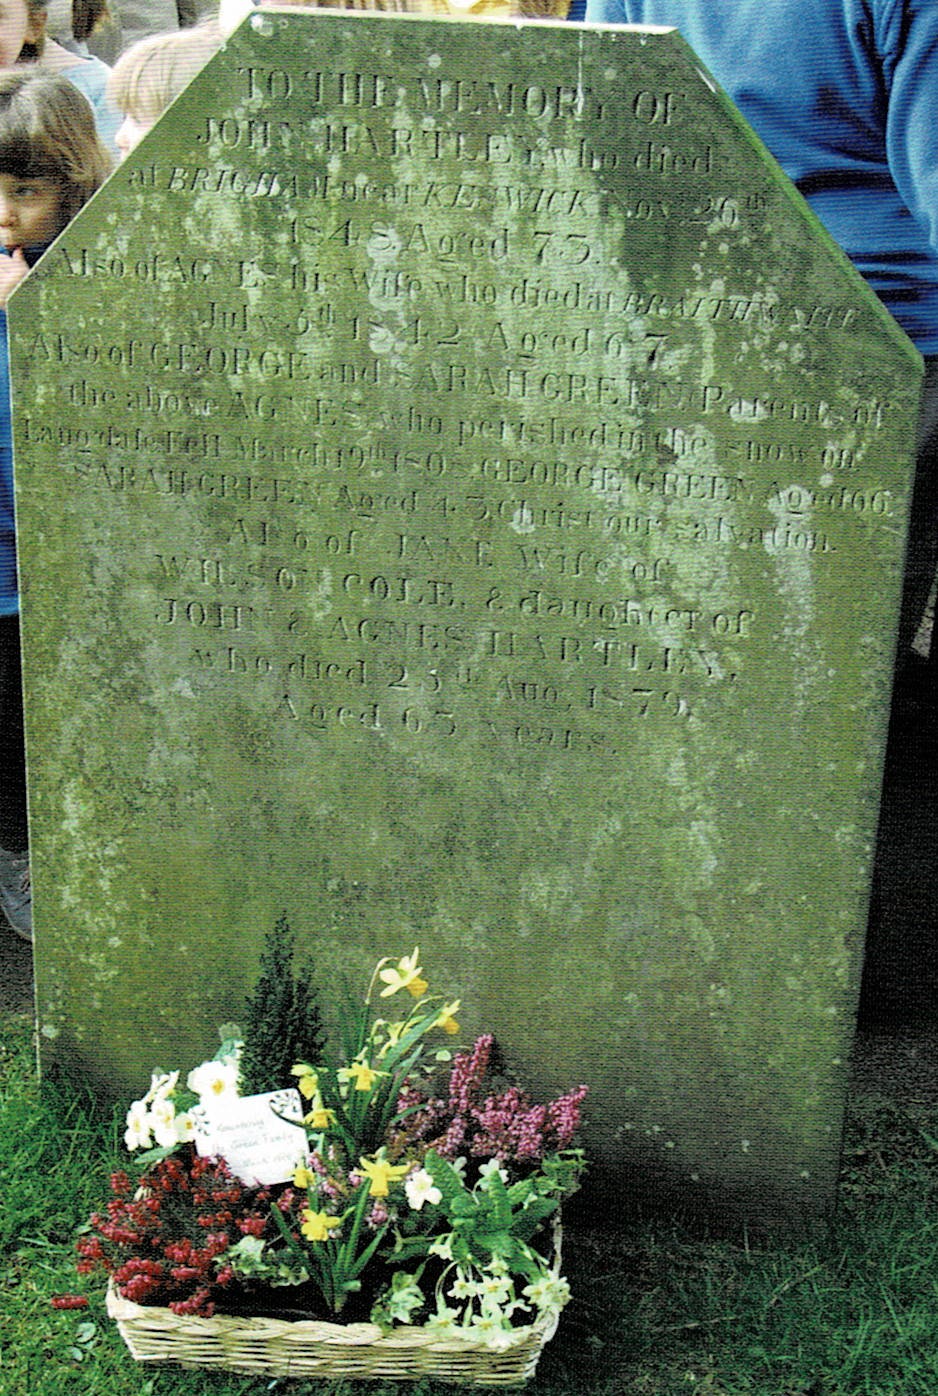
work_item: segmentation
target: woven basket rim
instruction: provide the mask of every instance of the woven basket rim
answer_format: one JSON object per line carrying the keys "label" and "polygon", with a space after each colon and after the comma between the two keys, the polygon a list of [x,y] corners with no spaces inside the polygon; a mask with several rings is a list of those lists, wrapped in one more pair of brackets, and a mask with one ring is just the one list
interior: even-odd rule
{"label": "woven basket rim", "polygon": [[434,1334],[423,1325],[396,1325],[390,1332],[371,1322],[343,1323],[317,1319],[292,1320],[221,1313],[208,1317],[176,1314],[166,1306],[141,1305],[122,1296],[111,1277],[106,1292],[106,1312],[120,1325],[138,1325],[185,1333],[210,1335],[226,1331],[256,1332],[259,1337],[276,1338],[289,1336],[292,1342],[319,1342],[344,1346],[373,1346],[388,1350],[412,1346],[415,1342],[439,1352],[487,1352],[494,1358],[535,1340],[543,1347],[556,1332],[559,1314],[543,1315],[530,1324],[518,1327],[505,1334],[506,1341],[495,1347],[466,1331],[449,1334]]}

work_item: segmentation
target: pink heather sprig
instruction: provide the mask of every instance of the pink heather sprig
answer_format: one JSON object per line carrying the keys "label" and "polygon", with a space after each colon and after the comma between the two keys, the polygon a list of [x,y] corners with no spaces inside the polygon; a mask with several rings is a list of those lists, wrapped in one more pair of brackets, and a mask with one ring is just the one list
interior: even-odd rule
{"label": "pink heather sprig", "polygon": [[387,1206],[383,1200],[378,1199],[373,1204],[365,1219],[367,1226],[374,1231],[378,1231],[386,1225],[391,1215]]}
{"label": "pink heather sprig", "polygon": [[406,1082],[399,1094],[397,1102],[397,1117],[405,1117],[398,1131],[403,1139],[428,1137],[434,1131],[434,1127],[445,1122],[449,1112],[446,1101],[427,1098],[420,1088]]}
{"label": "pink heather sprig", "polygon": [[456,1117],[449,1124],[445,1132],[440,1138],[438,1146],[440,1154],[449,1159],[453,1159],[459,1156],[463,1149],[465,1144],[468,1128],[466,1120],[461,1117]]}
{"label": "pink heather sprig", "polygon": [[470,1052],[459,1052],[454,1060],[449,1083],[449,1104],[454,1115],[463,1115],[470,1111],[475,1097],[481,1089],[488,1070],[494,1039],[490,1033],[479,1036]]}
{"label": "pink heather sprig", "polygon": [[547,1119],[549,1127],[555,1134],[559,1148],[568,1148],[581,1124],[581,1107],[589,1088],[581,1084],[547,1106]]}
{"label": "pink heather sprig", "polygon": [[[457,1054],[452,1064],[447,1100],[431,1099],[422,1102],[422,1108],[404,1121],[403,1131],[411,1141],[422,1141],[450,1160],[466,1153],[477,1159],[494,1159],[503,1164],[537,1165],[547,1155],[569,1147],[581,1123],[581,1105],[589,1088],[580,1085],[547,1105],[535,1105],[519,1087],[512,1085],[499,1093],[483,1094],[495,1043],[491,1034],[480,1035],[471,1049]],[[413,1090],[400,1100],[403,1108],[416,1104],[420,1098]]]}

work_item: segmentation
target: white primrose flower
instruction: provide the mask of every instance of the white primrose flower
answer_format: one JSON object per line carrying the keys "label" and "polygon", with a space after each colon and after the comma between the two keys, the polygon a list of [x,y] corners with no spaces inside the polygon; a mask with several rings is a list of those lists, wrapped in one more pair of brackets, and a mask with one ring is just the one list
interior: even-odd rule
{"label": "white primrose flower", "polygon": [[428,1246],[428,1254],[436,1256],[444,1260],[449,1261],[453,1261],[453,1255],[452,1246],[454,1238],[453,1232],[447,1235],[436,1239]]}
{"label": "white primrose flower", "polygon": [[212,1103],[222,1099],[237,1096],[237,1088],[239,1073],[239,1065],[234,1058],[207,1061],[190,1071],[187,1080],[187,1088],[199,1096],[202,1103],[210,1107]]}
{"label": "white primrose flower", "polygon": [[506,1348],[512,1345],[514,1338],[511,1328],[504,1326],[503,1317],[500,1311],[495,1310],[474,1315],[469,1326],[477,1335],[481,1336],[487,1346],[497,1350]]}
{"label": "white primrose flower", "polygon": [[159,1099],[164,1099],[170,1096],[175,1089],[179,1079],[179,1070],[168,1073],[152,1072],[151,1077],[151,1085],[143,1101],[149,1104]]}
{"label": "white primrose flower", "polygon": [[569,1284],[562,1276],[544,1275],[539,1279],[525,1286],[522,1292],[538,1310],[546,1314],[559,1314],[570,1298]]}
{"label": "white primrose flower", "polygon": [[150,1114],[153,1133],[156,1143],[161,1147],[166,1148],[175,1146],[179,1141],[177,1129],[175,1106],[171,1100],[164,1098],[158,1098],[153,1104]]}
{"label": "white primrose flower", "polygon": [[480,1292],[480,1287],[478,1283],[470,1278],[465,1272],[459,1270],[455,1279],[448,1292],[451,1297],[458,1300],[475,1298]]}
{"label": "white primrose flower", "polygon": [[501,1167],[497,1159],[490,1159],[479,1168],[481,1184],[483,1187],[489,1178],[496,1174],[500,1177],[503,1183],[507,1185],[509,1175],[505,1169]]}
{"label": "white primrose flower", "polygon": [[127,1149],[131,1152],[139,1148],[149,1149],[152,1145],[151,1122],[146,1100],[139,1100],[132,1103],[126,1115],[126,1127],[124,1135],[124,1142]]}
{"label": "white primrose flower", "polygon": [[496,1304],[501,1304],[513,1296],[513,1285],[511,1280],[501,1275],[487,1273],[480,1279],[477,1291],[483,1301],[490,1301]]}
{"label": "white primrose flower", "polygon": [[440,1303],[435,1314],[428,1318],[425,1325],[427,1330],[438,1336],[444,1337],[452,1335],[458,1331],[458,1323],[460,1316],[460,1311]]}
{"label": "white primrose flower", "polygon": [[187,1111],[175,1115],[176,1141],[180,1143],[192,1142],[195,1137],[195,1121],[193,1115]]}
{"label": "white primrose flower", "polygon": [[436,1205],[442,1201],[442,1192],[434,1183],[433,1178],[428,1170],[421,1168],[409,1175],[405,1181],[404,1187],[408,1202],[413,1210],[420,1211],[425,1203]]}
{"label": "white primrose flower", "polygon": [[486,1301],[482,1301],[481,1307],[482,1313],[493,1311],[497,1307],[498,1311],[504,1320],[510,1319],[515,1312],[530,1313],[530,1306],[523,1302],[522,1300],[513,1298],[510,1302],[503,1303],[497,1306],[489,1305]]}

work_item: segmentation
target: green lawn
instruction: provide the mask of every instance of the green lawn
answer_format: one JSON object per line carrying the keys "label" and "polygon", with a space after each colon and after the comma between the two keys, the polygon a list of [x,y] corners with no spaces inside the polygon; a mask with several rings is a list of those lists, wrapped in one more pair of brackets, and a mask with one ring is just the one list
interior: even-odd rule
{"label": "green lawn", "polygon": [[[744,1246],[699,1238],[676,1227],[644,1226],[613,1237],[585,1232],[565,1239],[566,1269],[575,1295],[529,1389],[532,1396],[743,1396],[937,1396],[938,1373],[938,1106],[901,1106],[869,1096],[851,1110],[839,1212],[831,1228],[809,1242]],[[73,1258],[75,1231],[106,1196],[106,1176],[122,1159],[119,1121],[101,1116],[90,1099],[78,1099],[35,1081],[28,1023],[22,1018],[0,1017],[0,1278],[3,1293],[0,1329],[0,1394],[12,1396],[257,1396],[270,1390],[299,1395],[352,1390],[349,1385],[280,1381],[138,1366],[130,1359],[104,1313],[102,1282],[76,1279]],[[355,1389],[378,1396],[439,1396],[455,1389],[425,1382],[401,1388],[377,1383]],[[73,1312],[52,1309],[52,1295],[78,1291],[89,1294],[90,1308]]]}

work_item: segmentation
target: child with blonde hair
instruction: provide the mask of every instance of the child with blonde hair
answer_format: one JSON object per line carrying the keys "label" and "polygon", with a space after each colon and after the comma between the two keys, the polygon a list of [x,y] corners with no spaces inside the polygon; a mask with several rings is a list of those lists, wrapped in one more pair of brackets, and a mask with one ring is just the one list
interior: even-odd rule
{"label": "child with blonde hair", "polygon": [[124,52],[114,65],[108,81],[108,98],[124,115],[115,137],[121,160],[125,158],[221,45],[221,32],[213,20],[196,27],[159,33],[141,40]]}
{"label": "child with blonde hair", "polygon": [[401,12],[477,19],[536,18],[564,18],[568,12],[571,0],[219,0],[219,26],[225,38],[255,9],[286,7],[316,9],[320,8]]}
{"label": "child with blonde hair", "polygon": [[13,502],[13,465],[8,346],[5,307],[9,295],[46,248],[105,179],[112,160],[98,138],[91,106],[66,77],[28,67],[0,73],[0,908],[14,931],[25,939],[31,939],[31,902],[27,849],[25,770],[18,619],[19,605]]}

